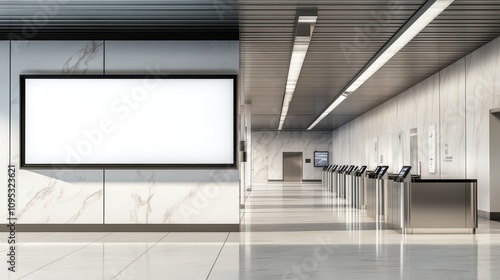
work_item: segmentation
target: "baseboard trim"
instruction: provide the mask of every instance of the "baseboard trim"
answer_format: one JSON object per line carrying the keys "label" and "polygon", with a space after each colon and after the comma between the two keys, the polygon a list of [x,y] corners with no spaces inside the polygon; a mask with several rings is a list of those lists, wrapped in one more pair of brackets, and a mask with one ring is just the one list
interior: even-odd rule
{"label": "baseboard trim", "polygon": [[[302,182],[321,182],[321,179],[315,179],[313,180],[302,180]],[[268,182],[284,182],[284,180],[280,179],[282,180],[276,179],[269,179]],[[298,182],[291,182],[294,183],[300,183],[300,181],[296,181]]]}
{"label": "baseboard trim", "polygon": [[478,211],[478,216],[482,218],[488,219],[489,220],[500,221],[500,212],[490,212],[479,210]]}
{"label": "baseboard trim", "polygon": [[478,211],[478,217],[486,219],[489,219],[490,217],[489,213],[490,215],[490,213],[485,211],[479,210]]}
{"label": "baseboard trim", "polygon": [[[240,232],[240,224],[16,224],[16,232]],[[10,230],[5,223],[4,225],[0,225],[0,232],[6,232]]]}

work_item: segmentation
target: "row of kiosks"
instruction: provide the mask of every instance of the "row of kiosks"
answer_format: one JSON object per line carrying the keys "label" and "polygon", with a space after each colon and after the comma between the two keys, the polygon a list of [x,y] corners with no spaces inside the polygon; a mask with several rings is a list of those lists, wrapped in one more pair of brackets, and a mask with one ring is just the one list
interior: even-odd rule
{"label": "row of kiosks", "polygon": [[389,182],[387,190],[387,202],[386,223],[388,227],[399,231],[405,234],[418,233],[475,233],[478,226],[477,193],[477,179],[423,179],[416,175],[410,175],[411,166],[404,166],[399,173],[393,180]]}
{"label": "row of kiosks", "polygon": [[338,167],[338,165],[330,165],[328,166],[323,168],[322,173],[322,187],[325,189],[329,190],[332,183],[331,180],[331,176],[330,174],[335,171]]}
{"label": "row of kiosks", "polygon": [[362,166],[360,167],[352,165],[330,165],[330,166],[323,168],[322,177],[322,185],[324,189],[334,193],[335,196],[339,198],[345,198],[348,205],[358,208],[362,208],[364,204],[365,182],[366,166]]}
{"label": "row of kiosks", "polygon": [[418,175],[411,175],[411,166],[403,166],[398,174],[388,174],[389,166],[378,166],[374,171],[367,171],[367,166],[341,165],[331,165],[323,169],[322,178],[322,184],[325,190],[331,192],[338,198],[345,199],[345,204],[354,208],[365,209],[368,216],[373,218],[378,222],[385,222],[388,227],[396,229],[404,233],[430,232],[474,232],[477,227],[477,179],[423,179]]}

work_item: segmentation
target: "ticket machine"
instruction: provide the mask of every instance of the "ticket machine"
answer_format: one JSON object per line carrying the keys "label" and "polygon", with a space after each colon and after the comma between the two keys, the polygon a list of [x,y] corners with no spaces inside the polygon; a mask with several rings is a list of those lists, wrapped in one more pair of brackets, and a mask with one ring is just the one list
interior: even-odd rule
{"label": "ticket machine", "polygon": [[357,171],[354,176],[353,179],[353,198],[352,205],[354,208],[363,209],[365,208],[365,188],[366,184],[365,182],[367,178],[366,177],[366,172],[367,166],[361,166]]}
{"label": "ticket machine", "polygon": [[333,172],[337,169],[338,165],[332,165],[330,169],[327,170],[327,175],[326,173],[327,179],[327,184],[326,189],[331,192],[332,180],[332,172]]}
{"label": "ticket machine", "polygon": [[354,168],[354,166],[352,165],[350,166],[346,165],[344,169],[340,172],[339,172],[338,176],[337,189],[336,188],[337,197],[344,198],[345,198],[346,188],[346,175],[351,172]]}
{"label": "ticket machine", "polygon": [[352,206],[353,204],[354,190],[353,192],[355,174],[356,174],[359,168],[358,166],[354,166],[354,168],[347,172],[346,171],[345,178],[345,190],[346,204]]}
{"label": "ticket machine", "polygon": [[367,212],[368,216],[376,219],[376,221],[384,221],[385,203],[385,190],[387,185],[388,179],[388,175],[387,171],[389,167],[387,166],[379,166],[374,173],[370,174],[367,185]]}

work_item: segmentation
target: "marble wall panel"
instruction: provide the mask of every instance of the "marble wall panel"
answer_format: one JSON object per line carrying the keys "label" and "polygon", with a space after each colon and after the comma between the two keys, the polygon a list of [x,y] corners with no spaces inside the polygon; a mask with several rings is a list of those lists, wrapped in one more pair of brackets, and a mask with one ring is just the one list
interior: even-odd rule
{"label": "marble wall panel", "polygon": [[[399,158],[405,164],[410,164],[410,129],[418,128],[418,156],[422,166],[421,175],[425,178],[466,178],[478,179],[478,206],[480,210],[491,212],[500,212],[500,185],[491,186],[489,174],[494,171],[489,168],[489,113],[491,109],[500,107],[500,46],[500,37],[453,64],[402,93],[380,106],[363,115],[333,132],[333,150],[341,152],[345,147],[349,147],[348,139],[361,136],[366,143],[365,160],[362,154],[352,154],[352,162],[363,160],[370,162],[373,157],[369,151],[377,138],[382,145],[382,150],[387,146],[390,161],[389,165],[400,165]],[[428,134],[430,125],[435,125],[437,134],[436,145],[437,166],[436,173],[429,173],[429,145]],[[397,137],[400,131],[403,136],[403,156],[396,155]],[[396,119],[396,124],[393,131],[386,124]],[[346,160],[346,155],[342,155],[342,160]]]}
{"label": "marble wall panel", "polygon": [[124,170],[125,171],[106,171],[106,214],[106,224],[239,224],[239,174],[237,170],[230,171],[222,170],[205,171],[195,170],[190,171],[184,170],[175,171],[171,170],[138,170],[133,172]]}
{"label": "marble wall panel", "polygon": [[[116,172],[112,171],[106,171],[106,209],[106,223],[199,223],[238,224],[239,207],[240,191],[244,186],[239,184],[239,171],[233,170],[218,169],[213,171],[219,177],[231,179],[221,186],[219,195],[210,200],[209,205],[197,214],[185,219],[185,210],[189,208],[189,202],[193,199],[198,199],[199,195],[210,191],[214,185],[218,183],[208,172],[183,170],[169,172],[160,170],[144,172],[140,170],[132,170]],[[239,74],[239,41],[106,41],[105,46],[106,51],[105,72],[109,74]],[[128,178],[120,181],[119,177]],[[133,209],[138,209],[135,215]],[[121,209],[126,210],[122,214]],[[201,134],[200,140],[204,139]]]}
{"label": "marble wall panel", "polygon": [[[253,176],[254,180],[282,180],[282,170],[283,152],[302,152],[304,161],[303,166],[303,180],[321,180],[321,168],[314,167],[313,159],[314,151],[331,151],[332,135],[327,132],[297,132],[283,131],[279,132],[265,131],[252,131],[253,160]],[[311,163],[305,163],[305,159],[311,159]],[[332,162],[332,157],[329,161]]]}
{"label": "marble wall panel", "polygon": [[466,136],[467,158],[466,168],[468,178],[478,178],[478,203],[481,210],[493,212],[500,212],[500,203],[498,199],[500,194],[500,190],[490,184],[490,172],[498,172],[490,169],[489,156],[489,119],[490,109],[500,107],[500,75],[499,71],[500,63],[500,38],[496,39],[471,54],[467,57],[466,82]]}
{"label": "marble wall panel", "polygon": [[466,162],[465,141],[465,116],[466,112],[465,91],[466,93],[465,84],[465,57],[440,72],[440,121],[441,165],[441,178],[466,178],[465,166]]}
{"label": "marble wall panel", "polygon": [[[18,186],[17,190],[19,223],[103,223],[102,176],[102,170],[87,171],[36,170],[23,169],[18,172]],[[103,70],[103,56],[102,41],[12,41],[11,107],[11,135],[10,150],[12,154],[12,162],[19,166],[19,78],[19,74],[101,74]]]}

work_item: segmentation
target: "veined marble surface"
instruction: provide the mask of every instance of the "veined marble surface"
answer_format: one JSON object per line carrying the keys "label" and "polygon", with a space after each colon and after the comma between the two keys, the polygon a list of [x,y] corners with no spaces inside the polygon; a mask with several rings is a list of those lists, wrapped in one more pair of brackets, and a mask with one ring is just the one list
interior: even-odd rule
{"label": "veined marble surface", "polygon": [[[18,200],[18,211],[19,223],[102,223],[103,219],[102,208],[102,171],[74,171],[43,170],[34,172],[22,169],[18,174],[17,186]],[[12,41],[12,97],[11,104],[12,132],[11,149],[13,162],[19,167],[19,74],[33,74],[94,73],[98,74],[102,73],[103,63],[102,42],[86,41],[70,41],[66,42],[48,41]]]}
{"label": "veined marble surface", "polygon": [[106,215],[106,224],[239,224],[239,182],[237,170],[226,170],[202,171],[198,170],[188,171],[175,170],[149,171],[106,171],[105,207]]}
{"label": "veined marble surface", "polygon": [[500,107],[500,71],[498,71],[500,64],[500,38],[498,38],[483,47],[469,55],[467,58],[467,65],[466,98],[467,102],[466,113],[467,165],[467,177],[478,179],[478,202],[481,210],[486,210],[490,209],[495,212],[500,212],[500,202],[498,198],[500,195],[500,189],[490,184],[489,172],[499,172],[496,170],[490,170],[489,155],[489,110]]}
{"label": "veined marble surface", "polygon": [[[218,170],[213,174],[207,171],[193,172],[147,172],[131,170],[119,173],[119,178],[114,177],[111,171],[105,183],[102,178],[103,170],[34,170],[18,170],[18,214],[20,223],[103,223],[104,210],[106,212],[106,221],[112,223],[228,223],[237,224],[239,220],[239,192],[237,171]],[[11,111],[12,137],[10,144],[10,149],[14,163],[19,167],[19,74],[102,74],[106,64],[106,73],[171,73],[175,68],[187,75],[193,72],[237,74],[239,69],[239,45],[237,41],[217,42],[207,41],[173,42],[169,41],[161,42],[106,42],[106,57],[103,53],[103,41],[12,41]],[[219,191],[203,212],[197,208],[203,207],[204,199],[200,194],[209,195],[214,188]],[[0,69],[1,79],[6,79],[7,92],[0,88],[0,99],[8,95],[8,78],[2,65]],[[1,103],[0,112],[8,121],[8,113]],[[1,42],[0,47],[0,57],[4,62],[2,49],[9,43]],[[0,163],[9,160],[1,153]],[[0,148],[4,145],[2,141],[4,134],[0,135]],[[4,121],[0,118],[0,129],[4,128]],[[7,172],[2,172],[1,178],[5,178]],[[127,177],[131,181],[119,181]],[[148,50],[143,52],[137,50]]]}
{"label": "veined marble surface", "polygon": [[465,166],[466,162],[465,143],[466,97],[465,78],[465,58],[464,58],[444,69],[440,74],[440,107],[441,131],[440,135],[441,149],[441,178],[466,178]]}
{"label": "veined marble surface", "polygon": [[[413,87],[413,92],[408,92],[405,96],[401,96],[400,100],[407,99],[404,107],[399,107],[398,110],[400,113],[397,118],[401,120],[401,127],[405,127],[409,134],[410,128],[418,127],[418,159],[422,166],[421,175],[425,178],[439,178],[440,166],[436,163],[436,173],[429,173],[429,143],[428,134],[430,125],[435,125],[437,136],[440,132],[439,121],[439,75],[434,75]],[[439,164],[439,137],[436,137],[436,157],[435,162]],[[409,136],[406,141],[408,148],[410,144]],[[413,117],[407,118],[412,113],[417,114]],[[411,123],[416,126],[407,125]],[[404,123],[405,119],[409,123]]]}
{"label": "veined marble surface", "polygon": [[[149,171],[139,170],[117,171],[106,171],[106,199],[105,208],[106,223],[139,223],[220,224],[239,224],[239,199],[240,191],[238,171],[220,169],[211,171]],[[239,41],[105,41],[106,55],[106,74],[136,73],[143,74],[239,74]],[[210,191],[214,188],[218,191],[217,195],[210,199]]]}
{"label": "veined marble surface", "polygon": [[272,139],[272,133],[258,132],[252,132],[253,137],[252,138],[253,144],[252,142],[252,146],[253,152],[252,150],[253,179],[256,181],[267,181],[269,177],[268,176],[268,164],[269,146]]}
{"label": "veined marble surface", "polygon": [[[330,151],[331,158],[331,145],[332,137],[330,133],[326,132],[297,132],[283,131],[279,132],[259,131],[252,132],[254,160],[253,164],[254,172],[254,180],[283,180],[282,174],[283,152],[303,152],[303,180],[317,180],[321,179],[321,168],[314,167],[314,151]],[[305,159],[311,159],[311,163],[305,163]],[[264,176],[267,172],[267,177]]]}
{"label": "veined marble surface", "polygon": [[17,195],[18,199],[17,212],[18,222],[24,224],[34,223],[35,224],[94,224],[92,223],[102,224],[103,220],[103,200],[102,171],[35,171],[21,170],[17,172],[19,178],[18,182]]}
{"label": "veined marble surface", "polygon": [[11,113],[12,131],[11,149],[13,161],[19,162],[19,75],[24,74],[56,74],[75,73],[86,74],[84,73],[102,74],[103,70],[103,62],[102,43],[91,41],[69,41],[65,42],[55,41],[12,41],[12,50],[11,103],[12,109]]}

